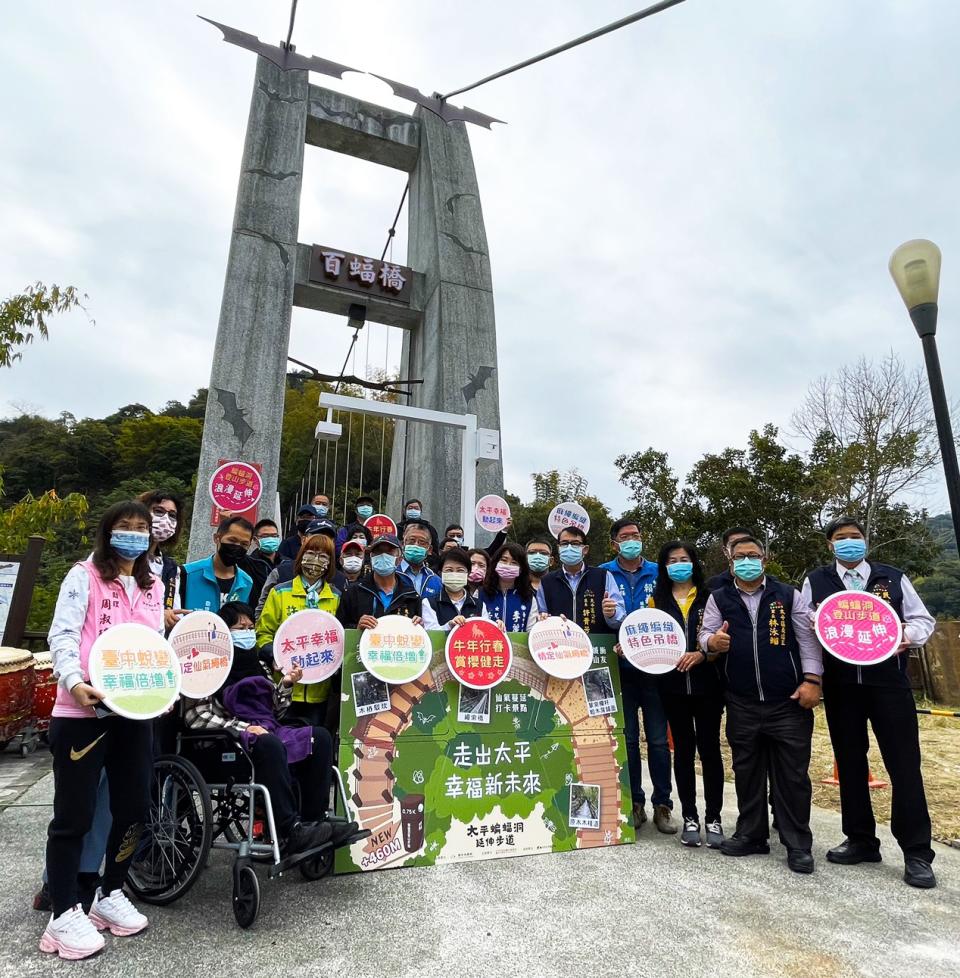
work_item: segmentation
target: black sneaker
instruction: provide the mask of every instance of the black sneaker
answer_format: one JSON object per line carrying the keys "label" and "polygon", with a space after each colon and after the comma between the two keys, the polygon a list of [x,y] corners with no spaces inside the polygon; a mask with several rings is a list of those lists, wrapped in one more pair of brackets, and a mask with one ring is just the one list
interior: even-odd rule
{"label": "black sneaker", "polygon": [[353,821],[343,822],[335,821],[330,823],[333,829],[332,840],[332,844],[334,848],[338,848],[345,843],[359,831],[359,826],[357,822]]}
{"label": "black sneaker", "polygon": [[735,836],[726,839],[721,843],[720,850],[724,855],[736,857],[759,854],[768,854],[770,850],[768,842],[764,840],[751,840]]}
{"label": "black sneaker", "polygon": [[879,847],[845,839],[843,843],[827,851],[826,858],[832,863],[843,865],[852,865],[864,862],[876,863],[881,862],[882,858]]}
{"label": "black sneaker", "polygon": [[314,848],[318,848],[331,840],[333,833],[332,825],[328,822],[324,821],[319,823],[305,824],[299,821],[295,824],[288,835],[283,848],[284,855],[298,854]]}

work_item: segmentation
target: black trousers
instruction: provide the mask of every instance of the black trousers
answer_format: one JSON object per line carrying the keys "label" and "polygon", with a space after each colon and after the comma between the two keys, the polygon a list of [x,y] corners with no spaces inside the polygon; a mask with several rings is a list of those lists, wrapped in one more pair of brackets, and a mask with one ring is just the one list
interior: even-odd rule
{"label": "black trousers", "polygon": [[[328,810],[332,772],[332,742],[328,731],[321,727],[313,727],[313,755],[288,766],[286,748],[279,738],[271,734],[261,735],[256,738],[250,751],[257,781],[265,786],[270,794],[276,827],[281,837],[286,837],[295,823],[301,818],[305,821],[319,821],[325,818]],[[296,780],[300,793],[300,810],[298,814],[294,780]]]}
{"label": "black trousers", "polygon": [[789,849],[809,850],[813,842],[809,824],[812,794],[809,770],[814,715],[791,700],[763,702],[739,697],[727,691],[727,737],[731,747],[739,812],[736,836],[756,841],[765,841],[769,836],[767,797],[767,783],[769,779],[781,842]]}
{"label": "black trousers", "polygon": [[675,781],[684,820],[690,818],[699,821],[696,793],[695,757],[699,753],[703,774],[706,823],[720,821],[724,786],[724,768],[720,745],[720,733],[724,702],[722,693],[688,695],[661,690],[661,698],[673,738],[674,748],[673,757]]}
{"label": "black trousers", "polygon": [[149,809],[149,788],[153,765],[151,721],[136,721],[115,716],[108,718],[52,718],[49,730],[55,786],[53,818],[49,826],[46,853],[47,874],[54,914],[58,916],[78,903],[77,878],[84,838],[93,820],[101,771],[105,769],[108,782],[112,825],[107,840],[102,887],[105,895],[123,885]]}
{"label": "black trousers", "polygon": [[839,776],[843,833],[853,842],[879,847],[868,782],[868,720],[872,728],[892,786],[891,831],[905,854],[932,861],[931,828],[922,775],[916,705],[910,688],[872,686],[853,684],[835,684],[830,686],[825,697],[825,711]]}

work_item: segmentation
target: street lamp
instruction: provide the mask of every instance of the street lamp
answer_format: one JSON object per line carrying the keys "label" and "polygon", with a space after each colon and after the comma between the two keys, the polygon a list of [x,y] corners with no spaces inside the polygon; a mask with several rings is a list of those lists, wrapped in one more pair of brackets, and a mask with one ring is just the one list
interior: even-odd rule
{"label": "street lamp", "polygon": [[960,472],[935,337],[938,311],[938,294],[941,265],[941,252],[935,243],[924,239],[915,239],[904,243],[894,251],[889,262],[889,270],[908,310],[915,328],[921,339],[929,382],[956,539],[960,542]]}

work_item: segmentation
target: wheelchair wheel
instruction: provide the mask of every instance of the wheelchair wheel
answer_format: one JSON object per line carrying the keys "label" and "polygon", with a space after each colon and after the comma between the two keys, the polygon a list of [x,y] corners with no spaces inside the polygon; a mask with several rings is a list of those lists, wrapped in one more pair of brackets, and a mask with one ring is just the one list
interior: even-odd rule
{"label": "wheelchair wheel", "polygon": [[146,903],[165,905],[173,902],[185,894],[195,882],[206,862],[212,840],[212,816],[209,790],[202,776],[192,763],[176,755],[164,755],[155,759],[151,783],[151,798],[149,819],[129,873],[129,884],[134,893]]}
{"label": "wheelchair wheel", "polygon": [[238,860],[234,865],[233,876],[233,891],[232,900],[234,916],[239,926],[244,929],[249,928],[254,922],[258,914],[260,903],[260,895],[259,882],[254,869],[249,865]]}
{"label": "wheelchair wheel", "polygon": [[300,863],[299,870],[304,879],[308,881],[315,881],[323,878],[331,872],[334,862],[334,849],[330,847],[322,851],[315,856]]}

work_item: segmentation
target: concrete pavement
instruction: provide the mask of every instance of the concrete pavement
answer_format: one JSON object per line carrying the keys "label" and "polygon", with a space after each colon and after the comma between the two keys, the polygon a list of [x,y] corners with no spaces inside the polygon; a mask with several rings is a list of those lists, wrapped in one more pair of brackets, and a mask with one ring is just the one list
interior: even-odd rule
{"label": "concrete pavement", "polygon": [[[707,849],[688,850],[647,823],[636,846],[421,869],[404,869],[304,883],[297,872],[277,881],[261,878],[262,908],[255,926],[245,933],[236,928],[230,906],[230,857],[217,852],[191,893],[170,908],[147,908],[151,929],[137,938],[108,938],[107,950],[95,960],[78,964],[51,959],[36,949],[46,919],[28,908],[40,874],[49,807],[10,807],[0,815],[0,845],[4,884],[0,896],[0,976],[44,976],[75,973],[121,976],[342,976],[346,978],[450,978],[454,976],[630,976],[634,978],[841,978],[921,975],[925,978],[956,978],[960,973],[960,851],[937,845],[938,890],[920,892],[901,883],[902,863],[888,830],[882,829],[884,864],[837,868],[825,862],[823,851],[841,839],[837,814],[814,809],[816,873],[800,877],[786,870],[784,849],[775,844],[770,856],[733,859]],[[45,777],[15,804],[43,806],[52,798],[52,777]],[[735,805],[729,784],[726,821],[733,826]]]}

